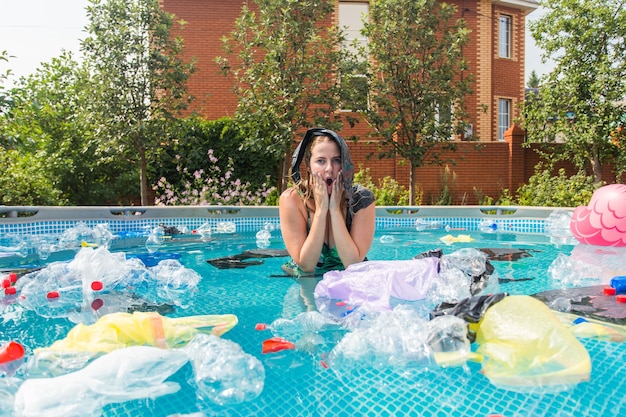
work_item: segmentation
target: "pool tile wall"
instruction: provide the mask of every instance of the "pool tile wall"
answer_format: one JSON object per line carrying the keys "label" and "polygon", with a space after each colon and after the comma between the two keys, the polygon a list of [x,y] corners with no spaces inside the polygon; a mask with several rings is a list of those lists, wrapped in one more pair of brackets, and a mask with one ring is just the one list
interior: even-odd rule
{"label": "pool tile wall", "polygon": [[[219,228],[220,223],[234,223],[237,231],[241,233],[258,231],[270,225],[277,230],[280,226],[279,219],[275,217],[254,217],[225,219],[205,218],[170,218],[130,220],[84,220],[38,221],[19,223],[0,224],[0,235],[59,235],[83,222],[89,229],[102,224],[107,224],[110,231],[114,234],[125,234],[146,235],[157,226],[175,227],[180,230],[185,228],[190,232],[207,223],[212,229]],[[544,219],[516,219],[510,219],[492,220],[497,226],[497,230],[505,232],[540,234],[544,233]],[[418,219],[424,224],[428,224],[448,226],[451,231],[477,231],[484,218],[469,218],[423,217]],[[414,217],[405,218],[399,217],[378,217],[376,221],[376,230],[400,228],[414,228],[416,220]]]}

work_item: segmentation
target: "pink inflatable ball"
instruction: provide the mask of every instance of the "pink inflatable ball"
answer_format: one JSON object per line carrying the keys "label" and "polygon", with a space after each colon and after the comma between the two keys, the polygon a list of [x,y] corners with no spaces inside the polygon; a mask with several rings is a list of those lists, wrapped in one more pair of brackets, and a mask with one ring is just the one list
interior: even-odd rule
{"label": "pink inflatable ball", "polygon": [[591,245],[604,246],[626,246],[626,184],[611,184],[600,188],[595,191],[588,206],[579,206],[574,211],[570,225],[571,232],[579,242]]}

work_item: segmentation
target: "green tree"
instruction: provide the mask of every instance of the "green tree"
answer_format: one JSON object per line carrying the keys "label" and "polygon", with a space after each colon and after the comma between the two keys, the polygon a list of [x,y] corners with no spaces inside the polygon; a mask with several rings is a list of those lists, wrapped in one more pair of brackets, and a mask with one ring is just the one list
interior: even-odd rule
{"label": "green tree", "polygon": [[339,74],[348,52],[340,47],[344,39],[340,29],[332,25],[330,17],[336,2],[331,0],[253,0],[251,8],[245,3],[232,32],[222,40],[226,57],[215,58],[225,75],[234,77],[234,90],[238,98],[238,105],[235,116],[237,121],[247,132],[248,138],[242,147],[282,162],[280,189],[284,188],[294,137],[298,130],[316,125],[336,129],[340,128],[341,121],[336,112],[339,107]]}
{"label": "green tree", "polygon": [[[6,88],[5,83],[11,74],[11,70],[7,69],[0,73],[0,115],[2,115],[6,110],[10,103],[10,99],[6,94]],[[3,50],[4,51],[0,51],[0,63],[4,62],[8,63],[10,57],[7,52]]]}
{"label": "green tree", "polygon": [[470,79],[461,50],[470,38],[464,20],[453,20],[457,7],[435,0],[372,0],[370,4],[368,20],[364,24],[364,33],[369,41],[366,52],[370,58],[369,81],[370,107],[365,110],[366,117],[387,150],[380,155],[387,157],[400,155],[410,163],[410,205],[415,202],[415,169],[426,164],[443,164],[442,152],[456,150],[452,135],[463,130],[463,123],[467,118],[463,103],[465,97],[470,91]]}
{"label": "green tree", "polygon": [[626,44],[624,40],[626,24],[626,8],[623,0],[546,0],[542,4],[547,10],[546,14],[529,26],[536,43],[556,65],[553,71],[549,73],[537,95],[527,99],[523,111],[523,125],[526,129],[529,142],[548,142],[563,141],[563,146],[546,152],[546,156],[552,161],[567,160],[574,162],[580,171],[593,176],[596,182],[601,182],[602,164],[616,156],[623,159],[626,148],[618,146],[610,140],[612,133],[620,119],[626,112]]}
{"label": "green tree", "polygon": [[154,151],[162,141],[166,141],[169,133],[168,124],[182,110],[186,108],[191,99],[186,90],[186,82],[193,69],[193,63],[185,63],[181,57],[183,49],[182,39],[171,37],[171,29],[174,24],[174,18],[159,7],[159,0],[91,0],[87,10],[89,35],[81,44],[85,60],[92,74],[92,100],[90,107],[98,133],[100,151],[106,153],[113,150],[117,157],[125,159],[137,166],[140,176],[141,205],[150,205],[147,167]]}
{"label": "green tree", "polygon": [[[87,205],[100,204],[129,203],[136,173],[114,154],[102,152],[93,139],[95,132],[87,102],[90,92],[89,72],[74,59],[71,53],[63,52],[60,56],[42,64],[33,74],[22,78],[10,92],[12,105],[2,118],[2,134],[7,142],[13,143],[20,161],[37,160],[41,163],[29,165],[16,160],[14,169],[34,178],[45,177],[47,181],[35,181],[23,190],[21,195],[47,193],[44,188],[53,187],[59,199],[57,204]],[[43,186],[43,190],[36,190],[37,186]]]}
{"label": "green tree", "polygon": [[540,87],[540,83],[541,81],[535,70],[532,70],[527,81],[527,87],[530,88],[535,88],[535,89]]}

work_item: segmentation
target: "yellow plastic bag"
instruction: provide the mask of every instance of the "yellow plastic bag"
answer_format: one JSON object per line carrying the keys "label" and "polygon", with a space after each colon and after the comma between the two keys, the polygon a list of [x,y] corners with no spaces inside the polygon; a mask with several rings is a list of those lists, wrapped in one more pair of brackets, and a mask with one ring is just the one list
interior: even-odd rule
{"label": "yellow plastic bag", "polygon": [[55,342],[50,347],[37,349],[36,354],[46,351],[71,352],[111,352],[117,349],[131,346],[142,345],[154,346],[164,348],[174,348],[184,346],[199,332],[209,333],[220,336],[235,326],[238,321],[236,316],[231,314],[221,315],[203,315],[175,318],[169,318],[154,312],[144,312],[124,313],[120,312],[102,316],[96,323],[89,325],[78,324],[69,332],[66,338]]}
{"label": "yellow plastic bag", "polygon": [[527,391],[535,388],[560,390],[588,380],[591,372],[591,361],[587,351],[574,335],[547,306],[540,301],[530,296],[509,296],[489,308],[479,323],[476,340],[479,345],[476,352],[483,356],[482,371],[493,384],[502,388],[520,391]]}

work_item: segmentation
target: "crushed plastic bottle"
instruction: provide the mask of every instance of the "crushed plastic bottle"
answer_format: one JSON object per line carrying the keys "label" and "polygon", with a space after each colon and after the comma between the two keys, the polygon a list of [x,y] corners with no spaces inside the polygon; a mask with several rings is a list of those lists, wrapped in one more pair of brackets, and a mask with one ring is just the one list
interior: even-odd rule
{"label": "crushed plastic bottle", "polygon": [[498,225],[494,220],[488,219],[484,219],[479,223],[478,227],[479,231],[483,232],[484,233],[496,233],[498,230]]}
{"label": "crushed plastic bottle", "polygon": [[252,401],[260,395],[264,388],[265,370],[262,363],[255,357],[243,351],[237,343],[211,335],[203,334],[197,334],[191,342],[183,349],[190,359],[194,372],[194,380],[197,387],[198,398],[223,406]]}
{"label": "crushed plastic bottle", "polygon": [[163,245],[164,231],[162,227],[155,227],[152,231],[146,240],[145,246],[149,253],[153,253],[158,251]]}
{"label": "crushed plastic bottle", "polygon": [[442,222],[438,221],[430,221],[422,219],[416,219],[414,225],[417,231],[432,230],[438,230],[443,229],[450,230],[445,228],[448,226]]}
{"label": "crushed plastic bottle", "polygon": [[210,240],[212,235],[212,230],[210,225],[207,221],[200,226],[200,227],[193,231],[192,230],[192,234],[196,234],[200,236],[201,241],[206,242]]}
{"label": "crushed plastic bottle", "polygon": [[396,240],[395,239],[393,236],[389,235],[384,235],[380,237],[380,241],[381,243],[386,244],[392,243]]}
{"label": "crushed plastic bottle", "polygon": [[326,330],[331,330],[336,329],[336,324],[317,311],[311,311],[298,314],[294,319],[280,318],[276,319],[269,325],[265,325],[261,323],[257,325],[257,330],[270,330],[274,336],[293,340],[297,339],[306,333],[314,333]]}
{"label": "crushed plastic bottle", "polygon": [[229,234],[236,233],[236,224],[233,222],[218,222],[215,227],[215,228],[214,232],[220,234]]}

